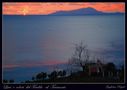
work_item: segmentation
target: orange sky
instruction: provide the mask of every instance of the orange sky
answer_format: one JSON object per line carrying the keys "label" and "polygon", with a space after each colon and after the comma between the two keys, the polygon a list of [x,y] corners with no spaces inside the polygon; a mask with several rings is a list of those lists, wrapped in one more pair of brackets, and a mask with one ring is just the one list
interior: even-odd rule
{"label": "orange sky", "polygon": [[47,2],[49,3],[44,2],[46,3],[40,3],[36,2],[35,4],[35,2],[31,3],[33,2],[28,3],[24,2],[25,3],[21,3],[17,2],[19,3],[14,2],[16,3],[12,3],[4,2],[2,8],[3,6],[2,10],[3,8],[2,13],[5,15],[35,15],[33,14],[42,15],[40,14],[45,15],[50,14],[54,12],[64,10],[64,11],[77,9],[82,8],[90,7],[94,8],[99,11],[108,12],[125,12],[125,3],[114,3],[116,2],[112,3],[111,2],[107,3],[109,2],[103,3],[87,3],[85,2],[79,3],[80,2],[76,3],[72,2],[74,3],[69,2],[71,3],[53,3],[53,2],[51,3]]}

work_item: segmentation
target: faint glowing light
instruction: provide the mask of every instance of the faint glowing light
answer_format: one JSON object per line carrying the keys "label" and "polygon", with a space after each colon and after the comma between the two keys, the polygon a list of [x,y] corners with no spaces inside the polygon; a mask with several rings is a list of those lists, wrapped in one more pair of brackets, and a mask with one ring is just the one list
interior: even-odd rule
{"label": "faint glowing light", "polygon": [[24,16],[25,15],[28,13],[28,8],[23,8],[22,12]]}

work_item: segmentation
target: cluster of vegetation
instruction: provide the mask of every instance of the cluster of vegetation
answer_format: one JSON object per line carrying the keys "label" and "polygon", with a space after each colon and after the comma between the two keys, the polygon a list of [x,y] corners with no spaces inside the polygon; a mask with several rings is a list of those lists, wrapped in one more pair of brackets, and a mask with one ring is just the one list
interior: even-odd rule
{"label": "cluster of vegetation", "polygon": [[107,63],[105,66],[105,74],[103,77],[102,73],[92,73],[90,76],[87,71],[83,71],[71,72],[71,74],[69,75],[67,75],[67,71],[63,70],[64,71],[54,71],[49,74],[48,74],[45,72],[38,73],[35,77],[32,77],[32,80],[28,80],[22,83],[46,83],[61,82],[66,83],[81,82],[83,83],[92,82],[90,83],[95,82],[115,82],[113,83],[119,82],[123,82],[124,80],[124,70],[123,66],[122,68],[118,70],[113,63]]}
{"label": "cluster of vegetation", "polygon": [[24,82],[26,83],[34,83],[47,82],[53,82],[57,79],[60,79],[65,77],[66,75],[66,71],[64,70],[62,71],[54,71],[49,74],[48,74],[45,72],[38,73],[36,76],[32,77],[32,80],[28,80]]}
{"label": "cluster of vegetation", "polygon": [[[101,65],[103,66],[100,68],[99,69],[99,73],[98,71],[96,72],[90,72],[89,67],[90,64],[93,64],[93,62],[90,62],[90,54],[88,48],[87,50],[87,45],[83,45],[82,41],[79,45],[76,45],[75,50],[75,51],[72,56],[68,61],[69,69],[67,70],[61,70],[59,71],[55,70],[53,71],[49,74],[48,74],[45,72],[38,73],[36,76],[32,77],[32,80],[28,80],[24,82],[21,83],[39,83],[60,82],[68,83],[68,82],[72,83],[73,82],[81,82],[83,83],[92,82],[90,83],[95,82],[123,82],[124,80],[124,65],[120,68],[122,69],[117,69],[114,63],[113,62],[109,62],[105,64],[101,63],[98,64],[98,66]],[[76,67],[81,68],[77,70],[73,69],[76,68]],[[102,60],[97,58],[98,61],[100,61]],[[71,73],[67,74],[68,70]],[[6,83],[8,82],[4,80],[5,84]],[[10,83],[14,82],[15,81],[10,81]],[[96,64],[95,62],[94,64]]]}

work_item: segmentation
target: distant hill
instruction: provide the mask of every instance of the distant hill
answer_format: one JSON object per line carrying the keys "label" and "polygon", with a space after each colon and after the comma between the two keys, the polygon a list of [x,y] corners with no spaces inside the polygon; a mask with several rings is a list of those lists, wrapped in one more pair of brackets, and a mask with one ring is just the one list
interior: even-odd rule
{"label": "distant hill", "polygon": [[54,13],[48,15],[58,15],[62,16],[60,15],[65,16],[69,16],[82,15],[104,15],[107,14],[105,15],[109,14],[107,15],[112,14],[124,14],[119,12],[111,13],[107,13],[99,11],[95,10],[97,9],[91,8],[84,8],[75,10],[67,11],[58,11]]}

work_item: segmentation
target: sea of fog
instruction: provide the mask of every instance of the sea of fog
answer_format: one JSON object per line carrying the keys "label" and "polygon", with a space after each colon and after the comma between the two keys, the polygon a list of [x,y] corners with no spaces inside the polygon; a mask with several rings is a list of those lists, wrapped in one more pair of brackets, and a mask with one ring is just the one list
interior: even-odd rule
{"label": "sea of fog", "polygon": [[61,62],[67,62],[73,53],[75,44],[79,44],[81,41],[86,44],[87,44],[88,48],[90,51],[91,56],[95,57],[99,57],[103,56],[104,58],[103,62],[113,62],[117,65],[123,64],[124,62],[124,53],[125,23],[125,19],[124,15],[105,15],[71,16],[47,16],[35,15],[28,16],[8,15],[4,15],[2,18],[2,54],[3,78],[6,79],[13,79],[18,82],[22,81],[29,80],[37,73],[42,71],[47,72],[53,71],[50,65],[54,65],[54,61],[58,64],[63,64],[58,66],[60,67],[58,68],[66,68],[66,65]]}

